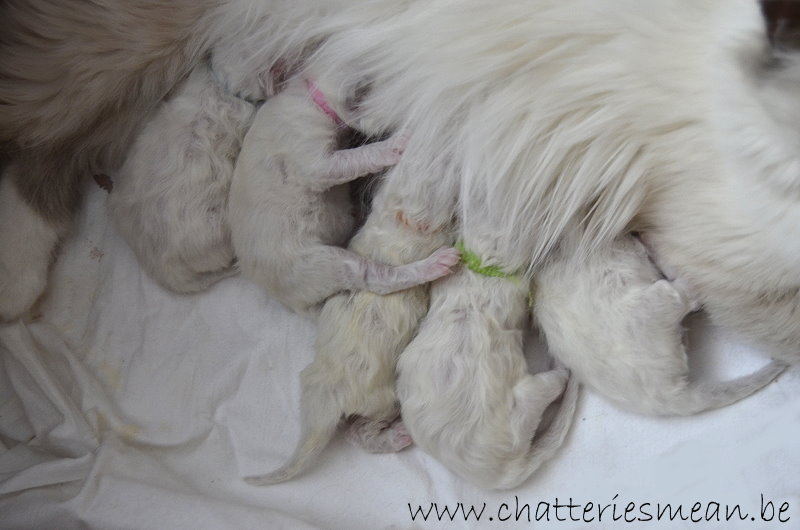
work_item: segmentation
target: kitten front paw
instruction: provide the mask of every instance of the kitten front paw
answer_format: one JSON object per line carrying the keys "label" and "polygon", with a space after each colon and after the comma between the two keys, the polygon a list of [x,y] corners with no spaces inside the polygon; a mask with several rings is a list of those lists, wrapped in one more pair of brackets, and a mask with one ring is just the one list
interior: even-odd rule
{"label": "kitten front paw", "polygon": [[425,261],[427,266],[425,271],[426,281],[432,281],[452,273],[452,268],[460,262],[460,254],[457,249],[449,247],[444,247],[439,249],[429,256]]}

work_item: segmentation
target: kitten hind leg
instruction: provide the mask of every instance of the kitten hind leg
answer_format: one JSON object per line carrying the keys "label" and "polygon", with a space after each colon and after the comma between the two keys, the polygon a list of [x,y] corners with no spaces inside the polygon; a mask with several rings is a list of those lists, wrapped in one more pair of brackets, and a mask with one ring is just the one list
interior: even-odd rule
{"label": "kitten hind leg", "polygon": [[345,439],[352,444],[358,446],[371,453],[388,453],[397,452],[411,445],[413,442],[402,421],[398,418],[393,421],[374,420],[369,418],[359,416],[352,421],[345,432]]}
{"label": "kitten hind leg", "polygon": [[403,290],[432,281],[451,273],[453,268],[459,261],[459,252],[453,248],[445,247],[439,249],[426,258],[408,264],[395,266],[374,261],[342,248],[320,245],[306,250],[292,260],[288,275],[280,280],[282,291],[291,297],[308,304],[313,305],[340,291],[349,290],[353,291],[364,290],[383,295]]}
{"label": "kitten hind leg", "polygon": [[347,271],[341,280],[343,285],[351,289],[367,290],[379,294],[387,294],[430,282],[452,273],[452,267],[458,263],[460,258],[458,251],[454,248],[444,247],[437,250],[426,258],[404,265],[390,265],[371,260],[360,256],[350,251],[344,250],[339,254],[342,264]]}
{"label": "kitten hind leg", "polygon": [[396,135],[391,138],[350,149],[345,149],[336,151],[322,161],[320,166],[310,170],[305,174],[312,175],[322,175],[310,184],[318,191],[328,189],[333,186],[346,183],[369,174],[374,173],[397,164],[405,148],[406,142],[406,137],[402,135]]}
{"label": "kitten hind leg", "polygon": [[552,370],[535,374],[528,374],[514,386],[513,393],[515,405],[513,412],[514,418],[511,423],[516,442],[524,445],[529,444],[536,431],[546,409],[563,394],[569,377],[569,371],[564,368],[557,368]]}

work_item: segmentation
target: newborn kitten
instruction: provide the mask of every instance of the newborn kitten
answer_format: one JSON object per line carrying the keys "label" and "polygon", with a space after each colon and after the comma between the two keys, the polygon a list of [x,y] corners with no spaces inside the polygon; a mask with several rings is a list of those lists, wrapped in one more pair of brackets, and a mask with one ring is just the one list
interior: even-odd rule
{"label": "newborn kitten", "polygon": [[[135,140],[123,165],[114,177],[114,188],[108,203],[111,219],[122,236],[134,251],[142,267],[164,287],[182,293],[201,291],[219,280],[237,272],[226,215],[229,186],[242,141],[256,111],[255,103],[234,95],[240,88],[211,67],[211,61],[202,61],[172,96],[161,104]],[[240,83],[248,83],[249,95],[262,99],[271,94],[274,88],[269,75],[253,72],[237,78]],[[245,68],[238,64],[226,64],[227,72]]]}
{"label": "newborn kitten", "polygon": [[663,415],[688,415],[730,404],[751,394],[769,383],[785,369],[785,364],[773,362],[755,373],[727,382],[690,382],[687,355],[682,340],[681,320],[697,306],[683,281],[663,279],[641,242],[631,236],[623,236],[607,247],[599,249],[586,260],[554,260],[536,275],[535,315],[545,335],[551,355],[570,368],[578,379],[620,406],[640,413]]}
{"label": "newborn kitten", "polygon": [[[315,360],[301,373],[301,434],[295,452],[282,467],[265,475],[247,478],[247,482],[257,485],[271,484],[291,479],[311,465],[336,434],[338,426],[345,420],[354,419],[347,431],[348,439],[366,443],[372,451],[398,451],[412,442],[402,422],[398,421],[399,411],[395,390],[397,356],[413,337],[418,323],[428,309],[428,285],[421,286],[382,296],[366,291],[336,294],[326,301],[319,316]],[[443,245],[452,243],[452,213],[455,208],[456,191],[455,182],[442,180],[441,172],[420,167],[414,155],[405,158],[387,174],[372,204],[372,210],[361,230],[352,239],[348,247],[352,252],[397,265],[412,263]]]}
{"label": "newborn kitten", "polygon": [[259,284],[288,307],[299,312],[309,311],[335,293],[348,290],[364,290],[385,294],[429,282],[447,274],[458,259],[457,250],[450,248],[441,248],[425,259],[404,265],[390,266],[363,257],[343,248],[352,234],[354,220],[347,182],[397,164],[407,139],[399,133],[388,139],[349,149],[338,149],[339,136],[350,123],[358,130],[359,124],[343,98],[328,98],[327,94],[337,94],[338,83],[329,75],[317,82],[310,77],[296,77],[290,80],[283,91],[266,102],[258,111],[252,127],[246,135],[232,181],[228,209],[233,244],[243,275]]}

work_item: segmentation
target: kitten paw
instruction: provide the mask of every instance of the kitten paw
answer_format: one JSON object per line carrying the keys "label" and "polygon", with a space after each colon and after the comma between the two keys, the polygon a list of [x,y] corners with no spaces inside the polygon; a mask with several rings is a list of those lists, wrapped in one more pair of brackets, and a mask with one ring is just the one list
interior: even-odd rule
{"label": "kitten paw", "polygon": [[394,450],[391,452],[397,452],[413,444],[413,441],[404,424],[402,421],[397,421],[390,427],[391,433],[391,446]]}
{"label": "kitten paw", "polygon": [[369,453],[390,453],[399,451],[410,445],[412,441],[402,421],[396,420],[390,423],[385,420],[374,420],[363,417],[356,417],[345,432],[345,439],[352,444],[360,447]]}
{"label": "kitten paw", "polygon": [[425,267],[423,274],[427,281],[432,281],[452,273],[452,268],[460,262],[460,254],[457,249],[450,247],[444,247],[437,250],[424,261]]}
{"label": "kitten paw", "polygon": [[395,154],[399,158],[405,151],[409,141],[409,137],[405,134],[401,133],[402,134],[397,134],[390,139],[389,144],[391,152]]}

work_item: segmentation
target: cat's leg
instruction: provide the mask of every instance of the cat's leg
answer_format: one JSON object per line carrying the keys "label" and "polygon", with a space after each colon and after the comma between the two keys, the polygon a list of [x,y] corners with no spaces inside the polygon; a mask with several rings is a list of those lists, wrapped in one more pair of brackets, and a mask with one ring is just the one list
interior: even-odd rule
{"label": "cat's leg", "polygon": [[325,158],[315,167],[309,170],[309,175],[315,179],[311,183],[316,190],[324,190],[334,186],[346,183],[369,174],[377,172],[398,163],[406,146],[407,140],[406,135],[398,134],[388,139],[368,144],[354,148],[335,151]]}
{"label": "cat's leg", "polygon": [[407,264],[393,265],[382,263],[359,255],[351,251],[337,247],[320,245],[302,251],[284,278],[280,280],[283,285],[282,291],[289,297],[298,299],[310,305],[317,303],[340,291],[368,291],[378,294],[387,294],[406,289],[430,282],[451,273],[452,269],[459,261],[459,254],[455,249],[448,247],[440,248],[427,257]]}
{"label": "cat's leg", "polygon": [[388,453],[397,452],[411,445],[413,442],[403,422],[398,418],[392,421],[380,420],[373,420],[369,418],[359,416],[352,420],[345,432],[345,439],[352,444],[358,446],[371,453]]}

